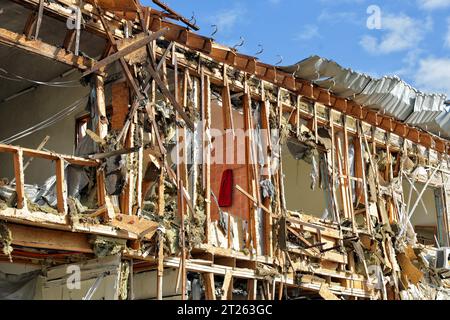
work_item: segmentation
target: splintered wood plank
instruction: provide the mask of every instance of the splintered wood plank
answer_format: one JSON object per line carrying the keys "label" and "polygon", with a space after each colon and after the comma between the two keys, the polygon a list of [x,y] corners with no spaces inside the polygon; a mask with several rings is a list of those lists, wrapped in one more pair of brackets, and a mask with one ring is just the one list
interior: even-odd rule
{"label": "splintered wood plank", "polygon": [[17,198],[17,208],[19,209],[26,208],[25,193],[24,186],[24,182],[23,159],[23,151],[20,147],[14,154],[13,156],[14,166],[15,178]]}
{"label": "splintered wood plank", "polygon": [[341,300],[332,292],[331,292],[327,284],[322,284],[319,291],[319,295],[325,300]]}
{"label": "splintered wood plank", "polygon": [[126,230],[127,231],[135,234],[147,240],[151,240],[156,231],[159,226],[159,224],[155,222],[142,218],[135,216],[133,216],[122,214],[118,215],[112,220],[111,225],[122,230]]}
{"label": "splintered wood plank", "polygon": [[88,253],[92,253],[92,249],[89,243],[87,234],[53,230],[42,228],[33,227],[15,224],[7,224],[12,234],[13,244],[26,247],[48,249]]}
{"label": "splintered wood plank", "polygon": [[234,133],[233,115],[232,111],[231,96],[230,90],[227,73],[227,69],[225,65],[224,66],[224,86],[222,90],[222,106],[223,120],[223,124],[224,130],[232,130]]}
{"label": "splintered wood plank", "polygon": [[60,159],[56,160],[56,184],[57,202],[57,206],[58,212],[62,213],[66,213],[67,211],[67,205],[66,188],[65,173],[65,169],[64,160],[60,158]]}
{"label": "splintered wood plank", "polygon": [[222,295],[221,300],[227,300],[227,297],[229,293],[230,289],[232,289],[232,285],[231,285],[233,277],[231,272],[227,272],[225,275],[223,284],[222,289]]}

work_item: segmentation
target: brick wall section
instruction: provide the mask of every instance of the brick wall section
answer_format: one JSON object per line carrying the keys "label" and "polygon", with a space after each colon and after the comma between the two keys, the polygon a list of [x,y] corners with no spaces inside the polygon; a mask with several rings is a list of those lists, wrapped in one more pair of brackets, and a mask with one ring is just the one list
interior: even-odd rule
{"label": "brick wall section", "polygon": [[112,109],[111,126],[113,130],[120,130],[123,126],[129,109],[130,97],[129,90],[128,86],[126,82],[117,83],[112,85]]}

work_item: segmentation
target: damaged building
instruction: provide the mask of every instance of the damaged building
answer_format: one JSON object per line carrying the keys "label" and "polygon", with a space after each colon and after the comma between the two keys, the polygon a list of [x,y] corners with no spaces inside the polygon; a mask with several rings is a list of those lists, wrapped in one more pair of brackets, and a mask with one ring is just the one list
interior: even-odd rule
{"label": "damaged building", "polygon": [[444,95],[422,93],[395,77],[374,78],[342,67],[332,61],[314,55],[290,67],[272,66],[199,34],[195,21],[186,19],[158,0],[153,1],[152,7],[144,7],[136,0],[0,0],[0,186],[0,299],[74,299],[277,300],[300,299],[349,300],[441,300],[450,298],[450,161],[450,119]]}

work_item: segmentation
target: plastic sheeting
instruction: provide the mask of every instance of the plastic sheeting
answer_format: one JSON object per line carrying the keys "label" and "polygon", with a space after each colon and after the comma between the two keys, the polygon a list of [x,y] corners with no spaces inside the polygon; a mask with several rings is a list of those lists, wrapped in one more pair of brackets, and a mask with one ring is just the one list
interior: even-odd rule
{"label": "plastic sheeting", "polygon": [[40,271],[35,271],[28,273],[18,275],[12,274],[7,274],[0,271],[0,300],[31,300],[35,297],[36,286],[38,278]]}
{"label": "plastic sheeting", "polygon": [[386,76],[379,79],[342,67],[334,61],[317,56],[312,56],[292,66],[282,67],[284,71],[292,73],[297,77],[311,81],[323,88],[331,91],[337,95],[354,101],[366,107],[387,115],[440,136],[450,137],[450,114],[445,107],[446,95],[442,94],[427,94],[419,91],[406,83],[396,76]]}

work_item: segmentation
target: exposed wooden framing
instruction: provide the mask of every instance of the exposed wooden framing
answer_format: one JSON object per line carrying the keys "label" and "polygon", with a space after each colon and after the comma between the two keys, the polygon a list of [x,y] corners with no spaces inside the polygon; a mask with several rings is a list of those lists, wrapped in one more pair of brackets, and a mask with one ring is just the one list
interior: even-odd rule
{"label": "exposed wooden framing", "polygon": [[143,169],[144,161],[144,147],[143,145],[144,131],[143,127],[138,125],[139,143],[138,150],[136,154],[137,162],[137,167],[135,187],[136,192],[135,205],[133,209],[138,216],[141,216],[143,208],[143,179],[144,171],[143,173],[144,167]]}
{"label": "exposed wooden framing", "polygon": [[209,76],[204,74],[204,69],[202,68],[201,86],[202,98],[202,108],[203,130],[203,140],[205,143],[203,147],[203,183],[205,195],[205,213],[206,217],[205,234],[205,242],[209,244],[210,238],[210,234],[209,227],[211,223],[211,146],[210,135],[209,131],[211,126],[211,92]]}
{"label": "exposed wooden framing", "polygon": [[172,9],[166,4],[158,0],[152,0],[153,2],[154,3],[161,7],[162,9],[170,14],[172,18],[176,19],[184,23],[191,28],[197,31],[200,29],[197,25],[193,23],[189,20],[179,14]]}
{"label": "exposed wooden framing", "polygon": [[8,226],[12,234],[12,238],[13,244],[33,248],[58,250],[85,253],[92,253],[93,251],[91,246],[89,243],[87,234],[76,233],[32,227],[23,225],[9,223]]}
{"label": "exposed wooden framing", "polygon": [[86,76],[90,74],[98,71],[110,64],[125,57],[127,55],[141,48],[149,43],[154,40],[164,35],[168,30],[168,28],[164,28],[150,35],[138,40],[133,43],[101,60],[94,64],[90,69],[85,71],[82,75],[82,77]]}
{"label": "exposed wooden framing", "polygon": [[76,31],[73,29],[71,29],[67,31],[63,42],[63,48],[67,51],[71,51],[72,46],[73,47],[76,34]]}
{"label": "exposed wooden framing", "polygon": [[[251,139],[250,134],[246,134],[245,137],[245,163],[247,167],[247,189],[254,199],[256,199],[255,194],[255,185],[252,160],[252,143]],[[257,243],[256,220],[256,209],[254,203],[248,200],[249,208],[249,228],[250,238],[253,243],[253,248],[257,253],[258,247]],[[244,127],[244,131],[247,133],[251,130],[250,120],[251,116],[251,100],[250,93],[246,85],[246,90],[243,99]]]}
{"label": "exposed wooden framing", "polygon": [[158,259],[157,280],[157,300],[163,300],[163,288],[164,268],[164,238],[163,234],[159,234],[158,249]]}
{"label": "exposed wooden framing", "polygon": [[[128,161],[131,166],[128,170],[129,170],[126,183],[120,196],[120,205],[122,213],[128,215],[134,215],[133,209],[134,197],[134,190],[136,186],[135,179],[135,169],[133,165],[135,156],[135,153],[130,153],[128,156]],[[127,137],[126,135],[125,147],[130,148],[134,147],[135,130],[136,122],[136,113],[131,122],[129,131]]]}
{"label": "exposed wooden framing", "polygon": [[348,207],[349,208],[347,193],[346,182],[346,181],[344,177],[345,176],[342,155],[342,141],[340,137],[338,136],[336,140],[336,157],[338,165],[338,172],[339,178],[340,192],[343,208],[344,217],[348,219],[350,215]]}
{"label": "exposed wooden framing", "polygon": [[353,231],[356,233],[357,228],[354,213],[353,200],[352,183],[350,178],[351,174],[350,166],[351,166],[348,156],[349,156],[349,143],[347,125],[348,121],[345,115],[344,118],[344,135],[343,156],[344,164],[345,168],[346,182],[348,201],[349,218],[351,218]]}
{"label": "exposed wooden framing", "polygon": [[30,13],[27,19],[27,21],[24,27],[23,34],[29,39],[31,39],[34,26],[35,26],[37,20],[37,16],[36,12],[31,12],[33,13]]}
{"label": "exposed wooden framing", "polygon": [[[358,135],[358,139],[357,144],[360,150],[359,155],[359,161],[361,165],[361,174],[363,189],[362,191],[364,200],[366,217],[367,230],[369,231],[369,234],[372,234],[372,224],[370,212],[369,207],[369,200],[367,182],[366,174],[366,170],[365,155],[367,151],[363,144],[362,138],[363,134],[361,124],[359,120],[357,123]],[[355,157],[357,157],[356,152],[355,153]]]}
{"label": "exposed wooden framing", "polygon": [[95,77],[95,86],[97,107],[96,112],[97,110],[98,120],[96,129],[96,133],[102,140],[106,137],[108,133],[108,121],[106,113],[105,93],[104,82],[104,77],[97,75]]}
{"label": "exposed wooden framing", "polygon": [[163,82],[157,73],[150,64],[148,68],[150,75],[155,79],[156,83],[165,97],[167,97],[177,112],[185,122],[189,129],[193,131],[194,127],[194,126],[193,122],[185,112],[183,108],[181,107],[176,98],[172,95],[167,87]]}
{"label": "exposed wooden framing", "polygon": [[227,300],[228,296],[230,291],[232,291],[232,281],[233,279],[232,274],[231,272],[227,272],[225,275],[223,284],[222,289],[222,296],[221,300]]}
{"label": "exposed wooden framing", "polygon": [[[316,97],[317,101],[336,110],[341,111],[350,116],[362,117],[364,121],[372,125],[378,126],[386,116],[377,114],[376,112],[366,109],[350,101],[330,94],[326,89],[319,88],[304,80],[294,79],[291,74],[278,70],[274,73],[274,67],[258,61],[256,61],[256,68],[251,72],[265,81],[295,92],[306,97]],[[220,62],[226,63],[237,69],[247,72],[252,71],[246,67],[250,64],[246,63],[235,64],[236,57],[242,60],[255,59],[252,57],[246,56],[236,52],[229,48],[216,44],[212,45],[206,52],[204,43],[211,43],[211,39],[198,35],[170,22],[161,20],[162,13],[152,9],[152,14],[150,26],[151,31],[156,31],[163,27],[168,27],[171,29],[166,38],[170,41],[174,41],[187,46],[190,49],[202,52],[208,55],[208,57]],[[393,119],[388,129],[392,129],[392,132],[400,135],[400,137],[409,139],[413,142],[429,147],[428,142],[432,141],[437,151],[442,152],[450,152],[449,142],[436,136],[426,133],[422,135],[429,137],[422,142],[418,134],[418,130]],[[60,4],[45,4],[46,8],[45,13],[64,22],[70,15],[66,12]],[[99,23],[90,21],[86,23],[86,30],[107,38],[105,31]],[[40,0],[14,0],[17,2],[28,7],[35,8],[38,4]],[[83,5],[82,11],[86,14],[100,17],[96,11],[90,5]],[[185,39],[187,34],[181,31],[186,31],[190,38],[194,38],[197,40],[188,42],[182,41],[181,34]],[[74,0],[60,0],[61,4],[70,5],[75,4]],[[110,17],[106,16],[114,26],[118,26],[118,20]],[[120,32],[116,32],[115,36],[120,37]],[[349,103],[353,107],[347,107],[347,102]]]}
{"label": "exposed wooden framing", "polygon": [[[249,116],[248,118],[249,124],[248,128],[250,129],[247,134],[249,138],[250,146],[251,172],[253,188],[253,195],[257,201],[258,207],[255,212],[254,220],[256,241],[255,243],[257,248],[256,254],[263,254],[263,252],[260,252],[259,241],[264,241],[264,236],[259,233],[259,224],[263,221],[260,221],[260,217],[259,212],[262,206],[261,192],[260,187],[260,182],[259,165],[258,156],[256,148],[256,143],[254,135],[255,130],[255,126],[253,122],[252,104],[251,95],[249,93],[248,105],[249,106],[248,111]],[[264,251],[264,246],[261,250]],[[269,215],[271,214],[269,210],[266,211],[269,211]],[[249,88],[248,91],[250,93]]]}
{"label": "exposed wooden framing", "polygon": [[75,39],[74,50],[74,54],[78,56],[79,55],[81,31],[82,17],[81,7],[82,5],[82,0],[80,0],[79,5],[75,10]]}
{"label": "exposed wooden framing", "polygon": [[[50,136],[46,136],[42,141],[37,147],[36,150],[42,150],[47,143],[50,138]],[[28,159],[28,160],[23,167],[23,168],[24,173],[26,170],[33,161],[35,159],[32,157]],[[15,180],[15,178],[13,178],[10,183],[10,184],[14,184]]]}
{"label": "exposed wooden framing", "polygon": [[247,280],[247,294],[248,292],[247,300],[248,300],[252,301],[257,300],[257,288],[258,282],[257,284],[257,279],[251,279]]}
{"label": "exposed wooden framing", "polygon": [[[131,72],[129,67],[125,61],[124,57],[118,57],[122,68],[129,84],[134,91],[136,95],[139,100],[143,99],[143,96]],[[117,52],[119,51],[116,41],[113,35],[108,26],[108,22],[106,20],[103,15],[103,11],[97,7],[97,11],[99,12],[99,17],[112,48],[114,50]],[[134,114],[131,114],[130,117],[131,118]],[[109,58],[104,58],[107,59]]]}
{"label": "exposed wooden framing", "polygon": [[39,34],[42,21],[43,17],[44,5],[44,0],[39,0],[39,3],[37,15],[37,19],[35,33],[34,38],[37,39],[39,38]]}
{"label": "exposed wooden framing", "polygon": [[272,214],[271,210],[260,203],[255,197],[251,195],[240,186],[239,185],[235,185],[236,190],[237,190],[247,197],[254,205],[261,209],[266,213],[269,215],[273,215]]}
{"label": "exposed wooden framing", "polygon": [[[353,144],[354,148],[354,166],[355,178],[362,180],[363,178],[363,167],[364,163],[363,162],[364,160],[362,154],[362,146],[360,142],[360,136],[358,133],[357,139],[355,139]],[[355,190],[356,204],[365,204],[364,187],[360,180],[355,183]]]}
{"label": "exposed wooden framing", "polygon": [[27,205],[25,197],[24,182],[23,159],[23,151],[20,147],[13,155],[14,166],[15,178],[17,198],[17,208],[20,209],[25,208],[28,206]]}
{"label": "exposed wooden framing", "polygon": [[234,129],[233,116],[231,99],[231,95],[230,91],[229,82],[227,74],[227,68],[225,64],[224,67],[224,73],[223,77],[224,81],[224,85],[222,91],[222,105],[223,123],[225,132],[228,132],[230,129],[234,137]]}
{"label": "exposed wooden framing", "polygon": [[[266,141],[262,141],[262,145],[267,147],[265,151],[267,155],[264,161],[265,164],[263,170],[262,179],[272,181],[271,166],[271,146],[270,148],[271,133],[269,121],[270,111],[270,102],[265,99],[264,82],[262,82],[262,88],[261,119],[261,128],[264,134],[261,136],[261,140],[266,139]],[[264,225],[264,242],[265,248],[264,253],[269,256],[273,256],[273,252],[272,217],[272,205],[271,207],[272,199],[269,197],[262,199],[262,205],[269,209],[269,214],[265,214],[263,223]]]}
{"label": "exposed wooden framing", "polygon": [[56,185],[57,205],[58,211],[61,213],[66,213],[67,211],[67,196],[66,192],[65,169],[65,165],[64,160],[60,158],[60,159],[56,160]]}
{"label": "exposed wooden framing", "polygon": [[182,286],[182,300],[186,300],[187,299],[186,294],[187,277],[186,268],[186,258],[185,237],[185,230],[184,226],[185,222],[185,213],[183,209],[184,205],[184,198],[185,197],[181,196],[181,230],[180,228],[181,234],[181,260]]}
{"label": "exposed wooden framing", "polygon": [[[162,233],[159,235],[158,248],[158,254],[157,289],[157,299],[162,301],[163,297],[163,288],[164,266],[164,237]],[[165,198],[164,194],[165,186],[165,176],[164,167],[161,167],[161,170],[158,182],[158,203],[157,212],[160,217],[164,216],[165,210]],[[165,159],[162,160],[165,161]]]}
{"label": "exposed wooden framing", "polygon": [[39,40],[29,40],[25,35],[21,35],[0,27],[0,43],[9,46],[21,49],[25,51],[45,57],[65,64],[83,70],[90,68],[93,63],[93,61],[84,57],[76,56],[62,48],[58,48]]}
{"label": "exposed wooden framing", "polygon": [[205,283],[205,295],[207,300],[216,300],[215,285],[214,277],[214,273],[208,272],[210,273],[204,273],[202,274],[204,283]]}

